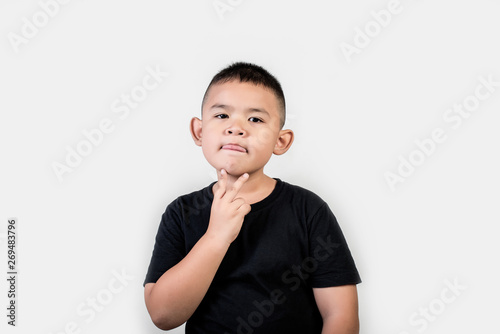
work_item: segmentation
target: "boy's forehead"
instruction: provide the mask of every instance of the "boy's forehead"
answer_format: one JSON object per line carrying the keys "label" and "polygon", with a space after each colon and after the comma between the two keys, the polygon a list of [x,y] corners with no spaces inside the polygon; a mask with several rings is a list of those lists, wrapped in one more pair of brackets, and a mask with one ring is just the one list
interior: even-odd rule
{"label": "boy's forehead", "polygon": [[[247,82],[242,82],[235,80],[227,82],[214,84],[209,88],[203,109],[211,109],[214,105],[243,104],[248,108],[265,108],[278,113],[278,102],[274,93],[269,89],[263,86]],[[237,107],[236,105],[231,107]]]}

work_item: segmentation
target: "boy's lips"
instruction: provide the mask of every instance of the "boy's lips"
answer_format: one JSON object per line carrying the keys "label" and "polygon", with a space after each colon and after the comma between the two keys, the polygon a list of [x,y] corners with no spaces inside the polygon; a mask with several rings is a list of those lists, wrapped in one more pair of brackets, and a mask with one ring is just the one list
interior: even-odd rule
{"label": "boy's lips", "polygon": [[227,144],[222,146],[221,149],[223,149],[237,151],[245,153],[247,153],[247,150],[243,147],[237,144],[231,143],[232,144]]}

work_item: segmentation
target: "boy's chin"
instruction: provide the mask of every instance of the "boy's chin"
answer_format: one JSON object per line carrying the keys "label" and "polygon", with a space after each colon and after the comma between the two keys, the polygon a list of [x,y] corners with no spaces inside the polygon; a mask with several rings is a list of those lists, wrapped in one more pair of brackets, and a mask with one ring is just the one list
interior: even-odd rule
{"label": "boy's chin", "polygon": [[217,172],[219,173],[221,169],[224,169],[227,173],[229,175],[233,177],[238,177],[244,174],[245,173],[250,173],[251,172],[243,168],[232,167],[228,166],[219,166],[221,167],[216,167]]}
{"label": "boy's chin", "polygon": [[227,169],[223,167],[226,171],[229,176],[238,177],[239,177],[248,171],[242,170]]}

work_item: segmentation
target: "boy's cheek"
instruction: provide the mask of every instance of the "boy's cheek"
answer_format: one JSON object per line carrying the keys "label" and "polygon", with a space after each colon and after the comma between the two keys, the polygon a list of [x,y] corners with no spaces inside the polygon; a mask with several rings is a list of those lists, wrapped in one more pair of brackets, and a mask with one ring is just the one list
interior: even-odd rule
{"label": "boy's cheek", "polygon": [[269,141],[270,135],[269,131],[265,130],[258,131],[260,132],[255,133],[255,138],[256,142],[261,144],[266,142]]}

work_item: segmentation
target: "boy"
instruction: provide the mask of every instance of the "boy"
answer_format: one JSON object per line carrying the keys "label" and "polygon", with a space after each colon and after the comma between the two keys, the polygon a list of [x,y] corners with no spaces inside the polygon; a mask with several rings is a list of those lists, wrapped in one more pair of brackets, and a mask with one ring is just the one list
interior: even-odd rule
{"label": "boy", "polygon": [[321,333],[354,334],[359,332],[356,284],[361,281],[349,250],[336,219],[326,203],[310,191],[265,175],[263,169],[272,154],[283,155],[292,144],[294,136],[292,130],[283,130],[285,119],[285,99],[279,82],[262,67],[246,63],[236,63],[220,71],[209,84],[202,103],[202,119],[193,118],[189,126],[196,145],[201,146],[205,158],[217,171],[218,180],[201,190],[179,197],[168,206],[161,220],[151,261],[144,284],[146,306],[155,326],[165,330],[172,329],[186,322],[186,333],[289,333],[312,334]]}

